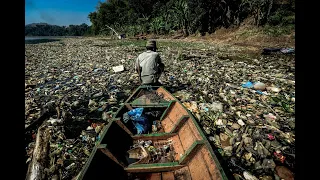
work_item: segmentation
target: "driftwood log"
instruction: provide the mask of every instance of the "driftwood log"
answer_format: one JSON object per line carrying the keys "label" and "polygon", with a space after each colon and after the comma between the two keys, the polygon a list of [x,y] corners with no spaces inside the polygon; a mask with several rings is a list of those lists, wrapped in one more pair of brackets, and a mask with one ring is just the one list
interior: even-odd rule
{"label": "driftwood log", "polygon": [[35,147],[33,151],[33,155],[32,160],[29,165],[27,173],[26,180],[41,180],[45,179],[45,175],[46,175],[44,170],[46,167],[48,157],[49,147],[50,133],[48,128],[42,124],[38,129],[37,135],[36,138],[36,142]]}

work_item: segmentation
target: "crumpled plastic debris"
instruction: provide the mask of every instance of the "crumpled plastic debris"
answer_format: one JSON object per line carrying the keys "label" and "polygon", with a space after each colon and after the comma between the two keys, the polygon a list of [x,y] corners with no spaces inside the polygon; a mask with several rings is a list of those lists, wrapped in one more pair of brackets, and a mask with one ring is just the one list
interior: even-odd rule
{"label": "crumpled plastic debris", "polygon": [[143,113],[144,108],[136,108],[131,110],[126,113],[127,115],[125,115],[124,114],[125,122],[128,122],[127,117],[127,116],[128,115],[134,125],[137,131],[137,134],[141,134],[147,132],[148,128],[148,123],[147,119]]}
{"label": "crumpled plastic debris", "polygon": [[255,176],[251,174],[247,171],[245,171],[244,170],[243,175],[246,180],[259,180],[259,179],[255,177]]}
{"label": "crumpled plastic debris", "polygon": [[[152,140],[145,140],[147,141],[139,140],[135,141],[133,145],[129,151],[129,158],[133,158],[140,159],[144,158],[144,160],[142,161],[135,162],[132,164],[149,163],[159,163],[174,162],[175,160],[175,154],[176,154],[173,147],[173,139],[169,139],[165,141],[157,141],[153,142]],[[139,147],[145,152],[143,156],[139,156],[137,152],[137,147]],[[149,157],[146,159],[147,155]]]}
{"label": "crumpled plastic debris", "polygon": [[268,115],[264,115],[264,118],[268,121],[274,121],[278,118],[276,116],[271,113],[266,114]]}
{"label": "crumpled plastic debris", "polygon": [[242,87],[246,88],[250,88],[254,87],[254,84],[251,82],[249,81],[244,84],[242,84]]}
{"label": "crumpled plastic debris", "polygon": [[114,72],[118,73],[116,72],[120,72],[124,71],[124,66],[122,65],[118,66],[113,67]]}
{"label": "crumpled plastic debris", "polygon": [[292,54],[296,51],[292,48],[264,48],[262,54],[268,54],[280,52],[284,54]]}
{"label": "crumpled plastic debris", "polygon": [[292,48],[281,48],[280,51],[285,54],[291,54],[295,52],[296,51]]}
{"label": "crumpled plastic debris", "polygon": [[134,124],[136,129],[137,129],[137,134],[141,134],[145,132],[145,129],[141,124],[137,123],[132,123]]}
{"label": "crumpled plastic debris", "polygon": [[123,119],[124,123],[126,123],[130,120],[130,116],[129,116],[128,112],[127,112],[123,114]]}
{"label": "crumpled plastic debris", "polygon": [[201,109],[207,112],[210,111],[218,112],[222,112],[223,111],[223,107],[222,103],[218,102],[214,102],[210,103],[201,103],[197,106]]}
{"label": "crumpled plastic debris", "polygon": [[51,118],[48,120],[46,121],[50,123],[53,125],[59,124],[62,123],[62,119],[55,119]]}
{"label": "crumpled plastic debris", "polygon": [[267,134],[268,139],[270,140],[274,140],[276,138],[271,134]]}
{"label": "crumpled plastic debris", "polygon": [[267,90],[270,91],[278,93],[282,90],[281,89],[277,87],[266,87]]}
{"label": "crumpled plastic debris", "polygon": [[136,121],[144,123],[145,122],[145,118],[146,117],[142,116],[143,108],[136,108],[131,110],[127,113],[133,121]]}
{"label": "crumpled plastic debris", "polygon": [[274,155],[277,159],[278,160],[282,163],[284,163],[285,159],[286,159],[285,156],[284,157],[281,153],[275,152],[274,151]]}
{"label": "crumpled plastic debris", "polygon": [[262,90],[260,91],[265,90],[266,87],[264,83],[259,82],[255,82],[257,83],[254,83],[254,87],[253,85],[254,89],[258,90]]}

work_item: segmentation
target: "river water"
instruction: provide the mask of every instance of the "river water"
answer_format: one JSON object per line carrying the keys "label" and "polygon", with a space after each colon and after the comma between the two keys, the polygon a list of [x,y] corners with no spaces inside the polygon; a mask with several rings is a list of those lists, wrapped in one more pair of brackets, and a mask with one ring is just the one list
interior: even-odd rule
{"label": "river water", "polygon": [[81,38],[81,36],[25,36],[25,44],[33,44],[44,43],[49,42],[58,41],[64,38]]}
{"label": "river water", "polygon": [[80,36],[25,36],[25,41],[28,40],[34,40],[49,39],[54,39],[69,38],[76,38]]}

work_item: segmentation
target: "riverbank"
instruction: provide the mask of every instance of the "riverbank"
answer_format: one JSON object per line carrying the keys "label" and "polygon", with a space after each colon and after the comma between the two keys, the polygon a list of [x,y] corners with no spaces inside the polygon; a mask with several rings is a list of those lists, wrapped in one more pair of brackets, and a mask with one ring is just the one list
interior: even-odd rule
{"label": "riverbank", "polygon": [[[251,25],[246,25],[251,23],[247,21],[242,25],[238,27],[225,29],[225,28],[218,29],[218,30],[211,34],[206,34],[202,36],[201,35],[193,34],[185,38],[182,34],[177,33],[169,35],[159,35],[149,34],[144,36],[148,39],[156,39],[160,40],[169,41],[173,40],[175,41],[205,43],[210,43],[215,46],[231,46],[241,50],[246,53],[259,53],[264,48],[282,48],[286,47],[293,48],[295,47],[295,32],[294,27],[288,26],[267,26],[259,27]],[[50,39],[75,38],[85,38],[108,39],[113,39],[109,36],[26,36],[24,40]],[[134,37],[128,37],[125,39],[137,39]],[[112,37],[116,39],[118,37]]]}
{"label": "riverbank", "polygon": [[181,34],[165,35],[161,36],[157,35],[146,35],[147,38],[164,39],[172,39],[179,40],[187,42],[205,42],[223,46],[230,46],[237,47],[245,52],[250,53],[255,53],[260,52],[264,48],[279,48],[286,47],[295,48],[295,30],[291,27],[275,27],[277,26],[270,27],[266,26],[262,27],[258,27],[250,25],[242,25],[234,28],[227,28],[229,29],[222,28],[211,34],[206,34],[202,36],[194,34],[187,37],[185,37]]}

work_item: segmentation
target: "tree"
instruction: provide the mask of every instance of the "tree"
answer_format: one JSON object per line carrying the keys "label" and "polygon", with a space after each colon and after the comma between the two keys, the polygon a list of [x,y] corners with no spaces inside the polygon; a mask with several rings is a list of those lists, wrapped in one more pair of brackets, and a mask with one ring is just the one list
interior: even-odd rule
{"label": "tree", "polygon": [[291,9],[280,6],[276,6],[275,0],[151,0],[108,0],[107,2],[99,3],[96,11],[89,14],[89,17],[92,24],[92,31],[96,34],[106,33],[105,25],[107,25],[120,32],[125,32],[134,35],[138,33],[148,33],[165,34],[175,30],[182,30],[186,36],[197,32],[203,34],[207,32],[211,33],[221,27],[239,26],[242,21],[249,17],[253,17],[257,26],[267,24],[265,23],[279,24],[279,20],[290,23],[294,23],[294,16],[288,12],[294,12],[294,0],[287,0],[290,4]]}
{"label": "tree", "polygon": [[90,28],[87,24],[84,23],[80,25],[69,25],[68,27],[64,26],[51,25],[47,24],[38,24],[26,25],[25,28],[25,36],[82,36],[88,32]]}

